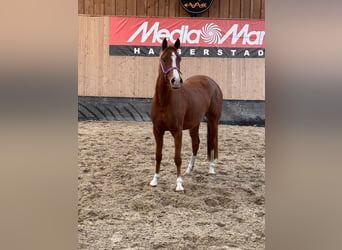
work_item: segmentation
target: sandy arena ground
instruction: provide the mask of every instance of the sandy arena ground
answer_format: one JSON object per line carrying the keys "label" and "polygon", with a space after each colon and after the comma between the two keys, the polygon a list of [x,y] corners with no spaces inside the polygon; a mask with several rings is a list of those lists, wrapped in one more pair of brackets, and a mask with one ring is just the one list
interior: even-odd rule
{"label": "sandy arena ground", "polygon": [[[176,168],[173,162],[174,149],[172,137],[168,131],[164,138],[163,158],[161,168],[161,175],[158,186],[154,188],[148,185],[153,176],[155,168],[155,147],[151,122],[79,122],[78,140],[79,144],[78,210],[79,214],[79,249],[99,250],[104,249],[210,249],[253,250],[265,248],[265,151],[264,136],[265,128],[257,127],[219,125],[219,158],[216,165],[216,175],[207,175],[209,163],[206,158],[206,124],[201,124],[200,135],[201,142],[196,163],[192,173],[183,177],[186,194],[179,194],[174,191],[176,184]],[[188,131],[184,131],[182,153],[183,159],[182,172],[184,172],[191,156],[191,143]]]}

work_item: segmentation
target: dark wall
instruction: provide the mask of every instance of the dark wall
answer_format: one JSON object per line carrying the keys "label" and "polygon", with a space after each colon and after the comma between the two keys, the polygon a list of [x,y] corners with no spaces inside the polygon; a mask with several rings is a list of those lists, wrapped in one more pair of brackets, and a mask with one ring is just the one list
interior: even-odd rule
{"label": "dark wall", "polygon": [[[78,96],[78,120],[81,121],[93,120],[100,121],[111,121],[115,120],[122,121],[150,121],[150,107],[151,99],[147,98],[129,98],[107,97],[96,97]],[[265,101],[239,100],[224,100],[223,109],[220,122],[221,124],[240,125],[263,126],[265,125]]]}

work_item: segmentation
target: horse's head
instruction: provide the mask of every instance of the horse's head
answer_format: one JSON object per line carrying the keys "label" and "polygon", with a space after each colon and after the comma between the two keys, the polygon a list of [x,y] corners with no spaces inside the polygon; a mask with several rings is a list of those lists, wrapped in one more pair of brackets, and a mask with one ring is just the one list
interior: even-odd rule
{"label": "horse's head", "polygon": [[168,46],[166,37],[164,39],[162,45],[162,49],[160,55],[160,66],[162,73],[163,71],[164,77],[166,82],[170,83],[171,88],[175,89],[179,89],[182,85],[183,81],[180,75],[181,74],[180,69],[180,64],[181,58],[177,51],[179,49],[180,45],[180,41],[178,38],[173,46]]}

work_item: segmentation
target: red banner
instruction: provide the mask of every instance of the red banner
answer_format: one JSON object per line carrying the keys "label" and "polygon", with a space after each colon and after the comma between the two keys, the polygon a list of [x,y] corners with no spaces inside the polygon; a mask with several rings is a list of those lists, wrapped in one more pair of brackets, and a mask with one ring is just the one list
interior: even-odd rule
{"label": "red banner", "polygon": [[[182,56],[199,56],[222,56],[255,57],[264,57],[265,35],[264,21],[256,20],[230,20],[216,19],[170,18],[118,17],[110,17],[110,40],[109,42],[111,55],[125,55],[126,51],[131,51],[133,54],[126,54],[129,55],[138,54],[132,52],[139,51],[138,55],[149,56],[156,56],[155,49],[160,46],[165,37],[173,44],[178,37],[181,43],[181,47],[188,51]],[[202,49],[201,55],[192,51],[193,49]],[[211,51],[215,48],[223,48],[219,51]],[[146,52],[141,54],[139,47]],[[152,53],[150,48],[153,49]]]}
{"label": "red banner", "polygon": [[118,17],[110,17],[110,45],[136,45],[153,46],[160,45],[165,36],[173,43],[179,37],[182,46],[228,47],[264,48],[265,40],[265,36],[264,21],[242,20],[203,19],[175,18],[140,18]]}

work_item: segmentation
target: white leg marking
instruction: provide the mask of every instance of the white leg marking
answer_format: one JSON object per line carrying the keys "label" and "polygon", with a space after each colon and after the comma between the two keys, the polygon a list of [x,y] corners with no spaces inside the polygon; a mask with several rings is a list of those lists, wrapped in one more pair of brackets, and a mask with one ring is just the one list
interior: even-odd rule
{"label": "white leg marking", "polygon": [[183,182],[182,178],[180,175],[177,179],[177,182],[176,191],[184,191]]}
{"label": "white leg marking", "polygon": [[215,164],[216,163],[212,162],[210,164],[208,173],[211,174],[216,174],[215,169]]}
{"label": "white leg marking", "polygon": [[186,171],[185,174],[190,174],[193,168],[196,158],[196,156],[192,155],[192,156],[189,163]]}
{"label": "white leg marking", "polygon": [[160,174],[154,174],[154,176],[151,182],[150,181],[150,186],[154,186],[153,187],[157,186],[158,182],[158,178],[160,177]]}
{"label": "white leg marking", "polygon": [[210,159],[209,172],[207,173],[211,174],[215,174],[215,170],[214,155],[214,150],[212,150],[210,155]]}
{"label": "white leg marking", "polygon": [[[178,71],[179,70],[173,69],[173,76],[177,82],[180,82],[180,76]],[[177,67],[176,60],[177,57],[175,53],[173,51],[171,56],[172,62],[172,67]]]}

